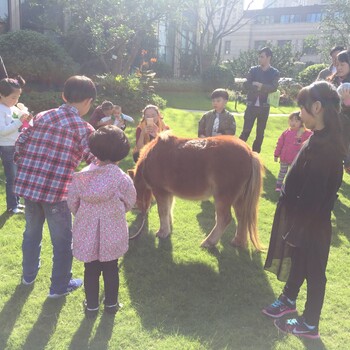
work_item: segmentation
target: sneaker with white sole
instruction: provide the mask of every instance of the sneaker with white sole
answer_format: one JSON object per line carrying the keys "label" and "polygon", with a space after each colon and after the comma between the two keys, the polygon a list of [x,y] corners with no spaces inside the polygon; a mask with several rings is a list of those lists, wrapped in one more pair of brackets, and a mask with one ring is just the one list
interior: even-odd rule
{"label": "sneaker with white sole", "polygon": [[36,277],[35,277],[31,279],[27,279],[29,278],[25,279],[23,276],[22,279],[22,284],[28,286],[28,285],[32,285],[35,281]]}
{"label": "sneaker with white sole", "polygon": [[8,213],[13,214],[24,214],[24,210],[20,209],[17,207],[16,208],[12,208],[8,209]]}
{"label": "sneaker with white sole", "polygon": [[278,330],[282,331],[284,333],[291,334],[300,337],[311,339],[319,339],[320,335],[318,331],[318,328],[315,326],[311,328],[306,324],[303,317],[296,317],[298,318],[284,320],[286,319],[279,319],[274,321],[274,324]]}
{"label": "sneaker with white sole", "polygon": [[56,293],[51,287],[48,297],[54,299],[62,297],[69,294],[70,293],[82,286],[83,282],[81,279],[71,279],[69,282],[67,287],[66,290],[60,293]]}
{"label": "sneaker with white sole", "polygon": [[287,314],[296,312],[296,305],[295,303],[291,303],[287,297],[283,294],[281,294],[278,299],[277,299],[270,305],[262,309],[262,313],[270,317],[274,318],[278,318],[282,316]]}

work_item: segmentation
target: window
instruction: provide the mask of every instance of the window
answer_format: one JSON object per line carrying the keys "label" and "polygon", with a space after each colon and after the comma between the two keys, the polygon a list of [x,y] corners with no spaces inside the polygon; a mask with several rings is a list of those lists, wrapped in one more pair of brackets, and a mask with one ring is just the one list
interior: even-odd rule
{"label": "window", "polygon": [[231,52],[231,41],[228,41],[228,40],[224,42],[224,53],[225,55],[229,55]]}
{"label": "window", "polygon": [[280,19],[280,23],[300,23],[301,21],[301,16],[299,15],[290,14],[286,15],[281,15]]}
{"label": "window", "polygon": [[270,24],[274,23],[274,16],[258,16],[256,19],[255,23],[260,24]]}
{"label": "window", "polygon": [[313,23],[320,22],[322,18],[322,14],[320,13],[308,13],[306,18],[306,22]]}
{"label": "window", "polygon": [[1,1],[0,4],[0,34],[5,32],[7,31],[9,12],[8,1]]}
{"label": "window", "polygon": [[291,40],[278,40],[277,44],[279,48],[280,47],[289,46],[287,45],[291,46],[292,42]]}

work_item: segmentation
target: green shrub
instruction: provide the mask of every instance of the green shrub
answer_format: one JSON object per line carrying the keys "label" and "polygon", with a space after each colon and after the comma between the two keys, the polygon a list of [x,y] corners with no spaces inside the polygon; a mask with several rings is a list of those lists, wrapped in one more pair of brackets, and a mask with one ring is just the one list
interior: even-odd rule
{"label": "green shrub", "polygon": [[158,61],[152,64],[152,71],[153,69],[155,73],[156,71],[157,78],[171,78],[173,75],[172,67],[168,64],[166,62],[160,61]]}
{"label": "green shrub", "polygon": [[70,76],[78,71],[78,66],[68,54],[58,45],[44,35],[37,32],[24,30],[12,32],[0,36],[0,40],[1,54],[9,74],[9,75],[18,74],[22,75],[27,82],[35,82],[60,85]]}
{"label": "green shrub", "polygon": [[210,91],[215,89],[218,88],[227,88],[231,87],[234,82],[234,77],[232,71],[228,68],[224,66],[220,65],[216,66],[212,66],[207,69],[207,70],[203,72],[202,76],[202,80],[204,87],[206,91]]}
{"label": "green shrub", "polygon": [[327,65],[325,64],[315,64],[309,66],[299,73],[297,79],[303,86],[305,86],[309,85],[316,80],[318,75],[321,70],[327,67]]}
{"label": "green shrub", "polygon": [[21,96],[20,101],[26,105],[28,109],[36,114],[42,111],[48,110],[50,109],[59,107],[63,102],[61,95],[61,92],[50,91],[44,92],[31,91],[29,92],[24,91]]}
{"label": "green shrub", "polygon": [[147,77],[132,75],[126,77],[119,75],[116,77],[109,74],[108,75],[98,76],[95,80],[97,86],[98,94],[96,102],[96,105],[100,105],[103,100],[109,100],[116,104],[120,105],[125,113],[130,113],[131,114],[140,112],[147,104],[154,104],[163,109],[166,105],[166,101],[156,94],[154,92],[154,79],[149,76]]}

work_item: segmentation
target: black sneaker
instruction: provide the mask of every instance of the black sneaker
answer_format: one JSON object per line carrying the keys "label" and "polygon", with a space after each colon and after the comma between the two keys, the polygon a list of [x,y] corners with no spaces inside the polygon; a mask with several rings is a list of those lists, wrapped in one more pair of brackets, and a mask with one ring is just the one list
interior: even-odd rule
{"label": "black sneaker", "polygon": [[104,311],[109,314],[115,315],[118,312],[119,308],[120,310],[123,306],[124,305],[118,302],[117,303],[117,304],[109,306],[110,305],[105,305],[104,307]]}
{"label": "black sneaker", "polygon": [[296,312],[296,305],[295,303],[293,304],[289,302],[287,297],[285,295],[281,294],[278,299],[277,299],[270,305],[262,309],[262,313],[270,317],[274,318],[278,318],[282,316],[287,314]]}
{"label": "black sneaker", "polygon": [[300,337],[311,339],[319,339],[320,337],[317,326],[312,329],[311,329],[306,325],[304,320],[303,317],[296,317],[298,318],[284,320],[282,319],[275,320],[274,323],[277,329],[285,333],[291,334]]}
{"label": "black sneaker", "polygon": [[83,303],[84,311],[86,318],[92,319],[97,317],[99,309],[99,307],[92,309],[89,308],[88,309],[86,300],[84,300]]}

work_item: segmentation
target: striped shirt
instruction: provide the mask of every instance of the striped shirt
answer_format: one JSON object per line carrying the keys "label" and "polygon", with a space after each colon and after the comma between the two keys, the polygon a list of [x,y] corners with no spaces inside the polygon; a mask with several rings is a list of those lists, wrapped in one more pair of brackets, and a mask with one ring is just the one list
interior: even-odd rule
{"label": "striped shirt", "polygon": [[88,137],[94,130],[92,126],[80,117],[76,108],[65,103],[57,109],[54,109],[38,114],[34,120],[33,127],[27,129],[19,135],[15,145],[16,146],[15,161],[18,167],[14,188],[15,194],[31,201],[53,203],[63,201],[67,199],[67,187],[71,183],[73,172],[82,160],[91,163],[95,158],[90,152],[88,146]]}

